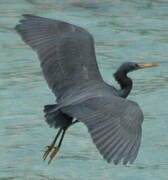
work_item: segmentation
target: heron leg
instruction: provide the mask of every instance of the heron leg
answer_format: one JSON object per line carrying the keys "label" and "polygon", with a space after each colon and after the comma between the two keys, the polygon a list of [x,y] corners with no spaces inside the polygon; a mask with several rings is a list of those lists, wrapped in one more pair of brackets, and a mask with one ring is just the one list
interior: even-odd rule
{"label": "heron leg", "polygon": [[[46,159],[50,153],[50,158],[48,162],[48,164],[50,164],[54,157],[55,157],[61,146],[65,133],[69,126],[70,126],[80,121],[76,120],[74,122],[70,122],[72,123],[68,126],[63,128],[60,128],[56,136],[51,144],[52,145],[47,146],[47,150],[45,151],[43,156],[43,160],[47,160]],[[55,146],[55,144],[60,135],[61,135],[60,142],[59,140],[58,146]]]}
{"label": "heron leg", "polygon": [[50,160],[48,162],[48,164],[50,164],[54,157],[55,157],[61,146],[65,133],[67,129],[68,128],[64,128],[63,131],[62,136],[61,134],[61,138],[59,142],[58,146],[56,146],[54,147],[52,153],[51,151]]}
{"label": "heron leg", "polygon": [[47,150],[45,151],[43,156],[43,160],[46,160],[47,157],[54,147],[55,144],[57,140],[63,129],[61,128],[60,128],[56,136],[51,144],[52,145],[47,146]]}

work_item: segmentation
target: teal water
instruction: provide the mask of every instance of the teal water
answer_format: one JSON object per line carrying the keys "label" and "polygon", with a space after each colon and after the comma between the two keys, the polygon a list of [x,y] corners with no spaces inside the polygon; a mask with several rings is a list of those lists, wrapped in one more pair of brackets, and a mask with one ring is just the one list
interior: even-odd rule
{"label": "teal water", "polygon": [[[69,179],[74,180],[168,180],[168,69],[168,0],[162,0],[82,0],[60,0],[0,0],[0,180],[65,180]],[[102,75],[105,81],[118,87],[112,76],[115,70],[121,63],[126,61],[147,62],[156,62],[160,63],[160,67],[137,71],[130,74],[134,81],[134,88],[129,98],[139,103],[144,111],[145,119],[143,126],[143,139],[137,159],[134,164],[125,166],[121,165],[116,166],[106,163],[99,154],[92,142],[86,128],[83,124],[78,124],[68,130],[61,149],[55,161],[50,165],[42,161],[42,155],[45,145],[48,145],[56,134],[55,129],[50,129],[44,121],[42,109],[45,104],[50,104],[54,103],[54,97],[44,81],[36,54],[26,45],[22,42],[20,38],[12,28],[17,24],[23,13],[30,13],[56,19],[67,21],[86,28],[94,35],[96,46],[97,58]]]}

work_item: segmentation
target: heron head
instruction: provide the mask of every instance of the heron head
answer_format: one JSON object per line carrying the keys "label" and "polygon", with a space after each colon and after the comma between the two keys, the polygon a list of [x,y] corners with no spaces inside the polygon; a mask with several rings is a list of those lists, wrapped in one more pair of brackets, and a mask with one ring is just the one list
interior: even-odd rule
{"label": "heron head", "polygon": [[145,68],[156,67],[160,65],[156,63],[143,63],[129,62],[125,62],[127,63],[123,63],[119,68],[118,71],[120,71],[121,73],[121,71],[126,73],[136,70]]}

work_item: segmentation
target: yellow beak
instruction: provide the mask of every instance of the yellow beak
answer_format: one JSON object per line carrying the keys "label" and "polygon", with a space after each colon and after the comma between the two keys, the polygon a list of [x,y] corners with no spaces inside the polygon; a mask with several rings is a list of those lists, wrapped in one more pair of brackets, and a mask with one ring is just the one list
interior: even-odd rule
{"label": "yellow beak", "polygon": [[157,63],[138,63],[138,67],[141,68],[145,68],[158,67],[160,65]]}

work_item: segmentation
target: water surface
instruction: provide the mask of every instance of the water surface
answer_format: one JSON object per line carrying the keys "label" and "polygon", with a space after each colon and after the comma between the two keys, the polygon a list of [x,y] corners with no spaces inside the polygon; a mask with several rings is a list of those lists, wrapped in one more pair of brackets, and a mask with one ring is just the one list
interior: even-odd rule
{"label": "water surface", "polygon": [[[64,0],[49,0],[45,1],[39,0],[0,0],[0,101],[0,163],[0,180],[65,180],[69,179],[74,180],[109,180],[113,179],[118,180],[168,180],[168,100],[168,95],[167,91],[168,87],[168,4],[167,0],[93,0],[72,0],[68,1]],[[70,22],[83,27],[90,31],[94,35],[96,46],[97,58],[102,75],[105,81],[116,86],[118,86],[111,76],[121,63],[126,61],[147,62],[158,62],[162,65],[158,68],[154,68],[134,72],[129,75],[134,79],[134,88],[129,98],[139,103],[144,111],[145,119],[143,126],[143,137],[141,147],[137,159],[134,164],[125,166],[121,165],[116,166],[106,163],[99,154],[92,142],[86,128],[83,124],[79,124],[69,129],[63,143],[61,150],[58,155],[56,160],[49,166],[42,161],[42,154],[45,145],[49,144],[56,133],[55,129],[50,129],[44,121],[42,110],[44,105],[54,103],[55,99],[48,87],[42,75],[37,56],[28,46],[24,44],[14,30],[13,27],[17,24],[23,13],[30,13],[46,17],[58,19]]]}

